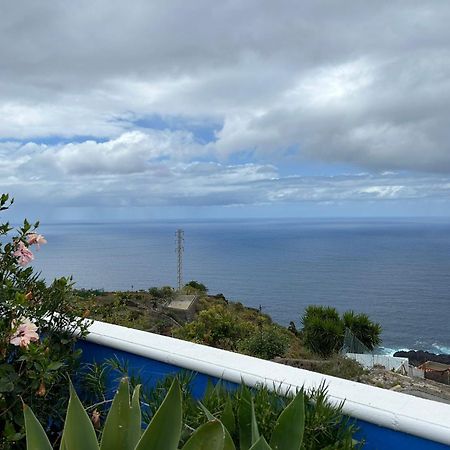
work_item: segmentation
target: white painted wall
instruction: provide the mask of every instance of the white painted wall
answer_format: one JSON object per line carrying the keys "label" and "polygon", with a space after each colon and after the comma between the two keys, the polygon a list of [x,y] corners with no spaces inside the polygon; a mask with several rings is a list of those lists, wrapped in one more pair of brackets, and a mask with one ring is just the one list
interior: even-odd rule
{"label": "white painted wall", "polygon": [[421,378],[424,379],[425,377],[425,373],[423,369],[419,369],[411,365],[408,368],[408,376],[417,378]]}
{"label": "white painted wall", "polygon": [[376,365],[383,366],[387,370],[391,370],[398,371],[401,367],[405,374],[408,373],[409,359],[405,358],[384,355],[360,354],[354,353],[346,353],[346,357],[347,357],[356,361],[364,367],[367,368],[371,368]]}
{"label": "white painted wall", "polygon": [[323,382],[327,383],[330,402],[340,403],[345,400],[343,411],[347,415],[388,428],[450,445],[450,405],[445,404],[338,378],[283,365],[269,361],[142,331],[96,321],[92,324],[87,340],[102,345],[220,378],[237,383],[243,382],[251,386],[263,384],[270,388],[279,387],[282,392],[290,392],[297,387],[316,388]]}

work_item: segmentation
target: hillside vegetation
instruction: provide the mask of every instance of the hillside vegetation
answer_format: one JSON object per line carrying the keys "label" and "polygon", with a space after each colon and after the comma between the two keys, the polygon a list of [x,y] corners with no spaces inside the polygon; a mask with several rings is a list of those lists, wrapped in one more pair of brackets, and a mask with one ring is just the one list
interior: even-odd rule
{"label": "hillside vegetation", "polygon": [[[342,357],[338,354],[342,341],[344,327],[343,322],[338,325],[339,331],[328,335],[322,333],[319,345],[312,337],[312,331],[317,334],[320,329],[318,315],[322,308],[312,306],[306,309],[304,317],[298,317],[305,327],[299,331],[293,322],[286,328],[274,322],[270,316],[257,309],[246,307],[241,303],[228,301],[222,294],[208,295],[206,286],[195,281],[185,284],[184,293],[197,295],[198,299],[195,305],[193,320],[182,320],[165,307],[177,294],[171,287],[153,287],[146,291],[108,292],[100,290],[82,290],[76,291],[80,303],[84,305],[85,315],[94,319],[178,338],[223,349],[308,369],[346,378],[359,379],[364,372],[358,364]],[[329,326],[324,320],[322,325],[325,329]],[[329,308],[328,313],[332,312],[333,308]]]}

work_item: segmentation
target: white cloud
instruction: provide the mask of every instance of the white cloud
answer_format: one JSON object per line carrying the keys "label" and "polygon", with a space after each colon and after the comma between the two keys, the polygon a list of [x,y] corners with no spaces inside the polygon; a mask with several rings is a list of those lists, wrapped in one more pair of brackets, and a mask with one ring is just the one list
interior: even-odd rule
{"label": "white cloud", "polygon": [[[207,146],[196,143],[190,134],[163,131],[158,133],[128,132],[115,139],[99,143],[92,141],[64,145],[0,144],[0,154],[8,150],[13,157],[0,160],[0,174],[2,181],[2,189],[23,197],[35,205],[42,204],[81,206],[127,206],[202,205],[219,206],[273,204],[287,204],[321,202],[353,202],[427,199],[448,199],[450,194],[450,179],[446,176],[401,174],[392,172],[385,173],[332,176],[283,176],[275,165],[250,163],[240,164],[225,164],[209,161],[202,162],[189,160],[191,153],[204,154]],[[190,145],[194,148],[189,151],[185,149]]]}
{"label": "white cloud", "polygon": [[[410,2],[406,15],[403,2],[348,3],[344,6],[333,1],[282,2],[225,0],[212,6],[208,0],[183,1],[137,0],[131,4],[118,0],[81,1],[76,3],[6,2],[0,16],[0,191],[8,190],[37,204],[72,205],[215,205],[292,204],[296,202],[381,202],[449,199],[450,147],[450,30],[448,26],[450,7],[446,2]],[[340,177],[316,177],[302,165],[324,164],[328,167],[349,167],[348,175]],[[307,173],[311,176],[287,176],[283,174]]]}
{"label": "white cloud", "polygon": [[116,138],[125,132],[135,130],[134,120],[156,115],[192,121],[221,123],[216,141],[208,150],[225,159],[234,153],[253,152],[256,163],[259,157],[277,164],[288,149],[300,158],[349,163],[376,170],[406,169],[443,172],[450,172],[450,138],[447,123],[450,112],[450,34],[447,22],[450,6],[444,2],[408,4],[408,14],[402,2],[354,3],[343,6],[331,1],[287,2],[275,5],[271,2],[227,0],[213,6],[205,0],[191,2],[135,1],[132,7],[124,2],[100,0],[93,5],[86,1],[65,5],[11,2],[4,5],[0,19],[0,54],[3,69],[0,78],[0,138],[26,140],[49,137],[91,136],[95,139]]}

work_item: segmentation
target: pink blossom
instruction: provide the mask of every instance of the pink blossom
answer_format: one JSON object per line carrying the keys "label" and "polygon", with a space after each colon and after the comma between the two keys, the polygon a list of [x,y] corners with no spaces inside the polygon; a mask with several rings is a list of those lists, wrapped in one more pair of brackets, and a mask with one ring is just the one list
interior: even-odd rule
{"label": "pink blossom", "polygon": [[27,348],[30,342],[34,342],[39,340],[39,336],[36,331],[37,331],[37,326],[30,321],[29,319],[25,318],[20,321],[18,326],[16,321],[13,321],[12,326],[14,333],[10,339],[10,343],[14,345],[19,346],[23,348]]}
{"label": "pink blossom", "polygon": [[43,235],[42,235],[35,233],[31,233],[27,236],[28,244],[31,245],[35,244],[39,250],[41,244],[46,244],[47,242]]}
{"label": "pink blossom", "polygon": [[34,255],[33,254],[22,241],[18,241],[17,248],[13,255],[18,258],[18,261],[21,266],[24,266],[34,259]]}

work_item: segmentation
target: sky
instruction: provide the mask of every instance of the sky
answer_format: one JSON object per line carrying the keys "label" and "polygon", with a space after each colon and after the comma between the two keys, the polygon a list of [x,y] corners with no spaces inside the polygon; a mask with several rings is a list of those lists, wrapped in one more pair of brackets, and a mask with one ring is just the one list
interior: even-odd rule
{"label": "sky", "polygon": [[137,0],[15,1],[0,4],[0,192],[8,192],[17,199],[11,217],[25,216],[50,221],[86,220],[90,221],[252,217],[355,217],[450,216],[450,3],[441,1],[384,1],[368,2],[241,0]]}

